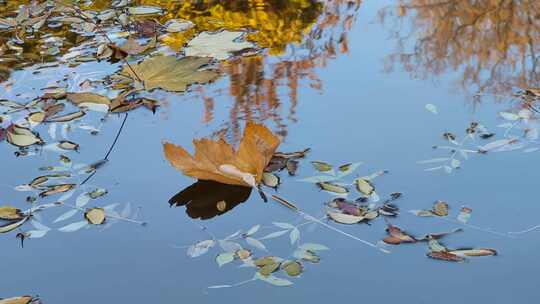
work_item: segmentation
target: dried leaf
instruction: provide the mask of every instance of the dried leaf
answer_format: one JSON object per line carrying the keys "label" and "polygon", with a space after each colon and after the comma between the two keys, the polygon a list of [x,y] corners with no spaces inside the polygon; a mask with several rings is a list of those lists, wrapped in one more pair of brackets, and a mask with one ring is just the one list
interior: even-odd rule
{"label": "dried leaf", "polygon": [[37,300],[30,296],[23,296],[19,297],[14,297],[10,298],[0,299],[0,304],[29,304]]}
{"label": "dried leaf", "polygon": [[329,172],[333,170],[333,167],[329,164],[325,162],[319,161],[312,161],[311,163],[316,170],[320,172]]}
{"label": "dried leaf", "polygon": [[30,146],[36,144],[40,145],[44,143],[37,133],[33,132],[30,129],[13,124],[6,129],[6,138],[9,143],[15,146],[20,147],[25,147]]}
{"label": "dried leaf", "polygon": [[472,214],[472,209],[471,209],[467,207],[463,206],[460,211],[460,212],[457,217],[457,220],[463,223],[467,223],[469,220]]}
{"label": "dried leaf", "polygon": [[414,243],[418,241],[415,238],[399,228],[399,227],[389,224],[388,225],[386,229],[388,235],[383,241],[388,244],[393,244],[395,245],[403,243]]}
{"label": "dried leaf", "polygon": [[464,258],[446,251],[441,251],[439,252],[434,251],[427,253],[427,256],[433,259],[454,262],[462,262],[466,260]]}
{"label": "dried leaf", "polygon": [[443,216],[447,216],[449,211],[449,207],[447,203],[442,201],[438,201],[434,203],[433,210],[432,210],[435,215],[443,217]]}
{"label": "dried leaf", "polygon": [[369,196],[374,193],[375,189],[373,185],[367,180],[362,178],[356,178],[354,182],[357,190],[361,193],[365,195]]}
{"label": "dried leaf", "polygon": [[479,248],[477,249],[460,249],[449,251],[449,253],[456,255],[460,257],[469,257],[488,256],[492,256],[497,255],[497,251],[495,249],[483,248]]}
{"label": "dried leaf", "polygon": [[252,123],[248,123],[244,132],[243,138],[237,151],[223,140],[214,141],[209,139],[194,140],[195,153],[192,157],[184,148],[167,143],[164,144],[164,152],[166,157],[172,165],[181,171],[186,175],[202,180],[211,180],[227,184],[245,186],[250,186],[242,176],[232,174],[223,170],[223,165],[229,165],[246,174],[253,175],[257,184],[261,181],[264,169],[270,160],[280,141],[272,132],[262,125]]}
{"label": "dried leaf", "polygon": [[95,225],[101,225],[105,223],[106,217],[105,210],[102,208],[93,208],[88,210],[87,210],[84,215],[84,216],[90,224]]}
{"label": "dried leaf", "polygon": [[11,206],[1,206],[0,209],[0,220],[19,220],[23,218],[23,214],[22,214],[21,210],[18,209]]}
{"label": "dried leaf", "polygon": [[189,85],[197,83],[202,84],[209,82],[217,78],[218,72],[211,70],[201,70],[202,67],[210,63],[212,59],[197,57],[184,57],[178,60],[173,56],[156,56],[145,60],[137,65],[132,65],[132,69],[126,67],[114,78],[124,82],[137,81],[141,80],[145,90],[161,89],[176,92],[182,92],[186,90]]}
{"label": "dried leaf", "polygon": [[357,216],[336,212],[332,212],[330,211],[326,213],[331,219],[338,223],[345,224],[356,224],[366,219],[362,216]]}
{"label": "dried leaf", "polygon": [[262,181],[263,185],[264,185],[271,188],[277,189],[280,184],[280,177],[272,173],[267,172],[263,172],[262,179]]}
{"label": "dried leaf", "polygon": [[321,182],[317,183],[317,185],[319,188],[325,191],[331,192],[339,194],[346,194],[350,191],[345,187],[334,183],[328,182]]}
{"label": "dried leaf", "polygon": [[10,223],[0,225],[0,233],[6,233],[14,230],[18,228],[24,224],[29,218],[29,216],[27,216],[15,222],[8,222]]}

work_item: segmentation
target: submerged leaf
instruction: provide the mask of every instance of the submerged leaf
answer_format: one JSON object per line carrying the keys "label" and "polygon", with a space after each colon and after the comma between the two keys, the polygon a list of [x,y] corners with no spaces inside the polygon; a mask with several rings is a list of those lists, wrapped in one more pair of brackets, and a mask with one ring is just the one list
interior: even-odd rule
{"label": "submerged leaf", "polygon": [[333,170],[333,167],[329,164],[325,162],[319,161],[312,161],[311,163],[316,170],[320,172],[329,172]]}
{"label": "submerged leaf", "polygon": [[58,229],[59,231],[64,232],[74,232],[79,230],[87,226],[88,225],[88,221],[85,220],[85,221],[76,222],[63,227]]}
{"label": "submerged leaf", "polygon": [[214,246],[216,242],[213,240],[206,240],[197,243],[189,247],[187,251],[187,255],[192,258],[200,256],[208,252],[208,250]]}
{"label": "submerged leaf", "polygon": [[230,252],[220,253],[216,258],[216,261],[219,267],[231,262],[234,261],[235,254]]}

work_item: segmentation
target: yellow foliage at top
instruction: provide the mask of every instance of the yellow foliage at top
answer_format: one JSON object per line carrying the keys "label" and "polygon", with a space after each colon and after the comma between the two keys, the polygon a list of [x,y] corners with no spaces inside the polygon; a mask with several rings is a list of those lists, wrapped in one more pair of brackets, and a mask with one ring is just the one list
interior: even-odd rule
{"label": "yellow foliage at top", "polygon": [[159,6],[167,10],[166,14],[160,17],[159,21],[163,23],[171,19],[185,19],[193,22],[196,26],[187,32],[171,34],[162,41],[178,51],[190,38],[203,31],[213,31],[221,29],[236,30],[249,28],[255,32],[248,34],[247,39],[256,43],[261,47],[268,48],[270,54],[275,55],[282,53],[289,43],[301,43],[304,35],[316,21],[323,8],[322,3],[312,0],[246,0],[224,1],[185,1],[141,0],[139,4]]}

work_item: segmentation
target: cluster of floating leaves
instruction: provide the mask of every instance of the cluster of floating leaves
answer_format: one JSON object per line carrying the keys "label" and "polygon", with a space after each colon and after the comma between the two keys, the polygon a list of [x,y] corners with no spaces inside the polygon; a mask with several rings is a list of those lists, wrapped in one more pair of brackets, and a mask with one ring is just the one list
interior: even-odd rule
{"label": "cluster of floating leaves", "polygon": [[[525,92],[525,100],[519,104],[519,108],[515,110],[499,112],[499,117],[503,122],[497,125],[498,131],[496,132],[489,129],[481,123],[473,121],[464,129],[463,135],[446,131],[441,136],[446,144],[433,146],[433,149],[445,151],[450,155],[419,161],[417,163],[430,166],[425,171],[443,171],[449,174],[462,167],[463,163],[470,158],[471,155],[483,155],[493,153],[521,150],[524,154],[539,151],[540,147],[538,140],[539,136],[538,124],[536,114],[538,111],[529,103],[539,98],[530,96],[536,96],[533,89],[530,89]],[[433,114],[439,114],[435,105],[429,104],[425,108]]]}

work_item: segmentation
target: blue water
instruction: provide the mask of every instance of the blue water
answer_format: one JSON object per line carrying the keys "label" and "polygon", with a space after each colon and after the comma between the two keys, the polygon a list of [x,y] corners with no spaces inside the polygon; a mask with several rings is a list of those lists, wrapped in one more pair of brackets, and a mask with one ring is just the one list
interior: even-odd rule
{"label": "blue water", "polygon": [[[2,235],[2,264],[1,295],[39,294],[45,303],[166,303],[183,302],[206,303],[226,302],[247,303],[305,302],[318,303],[355,301],[385,303],[475,303],[533,303],[539,300],[536,278],[540,268],[537,259],[539,231],[512,238],[464,227],[464,232],[447,237],[442,241],[450,247],[489,247],[499,250],[499,256],[472,258],[466,263],[451,263],[427,259],[427,244],[410,244],[386,247],[392,253],[386,254],[318,226],[313,230],[302,229],[300,242],[322,243],[332,250],[321,252],[320,264],[306,264],[305,273],[290,287],[280,288],[258,281],[230,289],[207,289],[209,285],[231,284],[252,278],[254,270],[229,264],[219,268],[213,260],[219,251],[217,247],[197,259],[186,256],[186,246],[209,237],[196,226],[202,224],[220,238],[257,224],[268,226],[274,221],[295,223],[301,220],[295,213],[272,202],[264,204],[256,193],[229,213],[204,222],[190,220],[182,208],[170,208],[167,199],[194,181],[171,167],[162,154],[162,141],[167,140],[192,149],[191,140],[211,134],[227,119],[232,100],[225,91],[216,98],[214,122],[202,123],[203,101],[183,96],[169,96],[169,105],[155,115],[145,111],[137,111],[130,114],[124,131],[106,167],[99,171],[90,183],[108,189],[109,193],[99,203],[128,203],[141,208],[141,217],[149,224],[145,227],[121,222],[101,232],[97,229],[82,230],[72,234],[52,232],[43,239],[29,240],[22,250],[13,234]],[[402,210],[399,217],[389,221],[416,235],[445,231],[461,226],[433,218],[418,218],[406,210],[428,208],[437,200],[448,201],[453,217],[463,204],[474,209],[470,224],[503,232],[521,230],[539,223],[536,184],[540,176],[535,164],[539,154],[515,151],[473,156],[455,173],[428,172],[416,161],[442,156],[444,152],[431,150],[433,144],[443,144],[441,134],[449,130],[460,135],[471,121],[479,121],[498,133],[498,112],[509,108],[509,104],[488,97],[476,107],[468,94],[455,87],[460,71],[448,71],[442,75],[417,80],[399,67],[391,73],[384,72],[384,60],[396,44],[377,20],[377,13],[385,3],[368,1],[361,5],[354,28],[349,33],[349,53],[330,60],[327,66],[316,70],[324,87],[320,92],[302,83],[299,89],[296,123],[288,122],[288,135],[279,150],[288,151],[311,148],[308,158],[300,163],[299,178],[315,175],[307,160],[322,160],[334,164],[363,161],[358,174],[363,176],[385,168],[390,173],[376,180],[377,191],[382,198],[393,192],[403,192],[403,198],[396,202]],[[38,175],[37,167],[51,163],[53,156],[15,160],[12,147],[4,143],[0,147],[3,185],[15,186]],[[310,185],[282,175],[284,181],[278,193],[311,214],[320,216],[331,196]],[[111,117],[100,136],[76,135],[77,142],[85,143],[80,156],[105,154],[106,146],[97,143],[112,141],[123,117]],[[379,218],[370,225],[349,226],[337,225],[340,229],[372,242],[380,241],[386,234],[384,221]],[[271,254],[285,257],[294,251],[286,236],[266,242]],[[3,187],[1,202],[21,202],[25,195]],[[226,87],[229,80],[225,77],[210,85],[208,90]],[[437,116],[425,110],[426,103],[435,104],[440,112]],[[43,218],[51,221],[63,211],[52,211]],[[268,254],[254,249],[259,257]]]}

